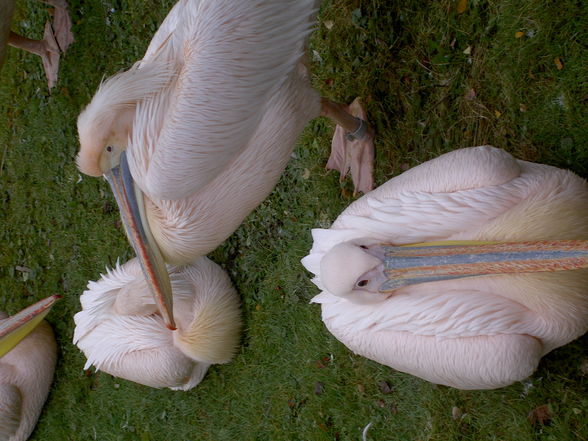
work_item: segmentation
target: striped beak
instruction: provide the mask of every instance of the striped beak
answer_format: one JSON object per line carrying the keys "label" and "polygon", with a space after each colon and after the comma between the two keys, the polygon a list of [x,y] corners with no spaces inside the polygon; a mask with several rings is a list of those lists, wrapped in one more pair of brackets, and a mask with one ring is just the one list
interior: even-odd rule
{"label": "striped beak", "polygon": [[171,283],[164,260],[150,230],[145,213],[143,195],[131,176],[125,150],[120,155],[120,163],[104,174],[111,187],[118,205],[127,236],[140,262],[145,278],[166,325],[171,331],[176,329],[173,314],[173,300]]}
{"label": "striped beak", "polygon": [[463,241],[422,243],[403,246],[380,245],[361,247],[364,252],[379,259],[382,264],[362,274],[356,281],[355,289],[373,292],[388,293],[405,286],[422,283],[485,275],[513,273],[550,272],[588,268],[588,240],[565,240],[559,241],[514,242],[487,242]]}
{"label": "striped beak", "polygon": [[48,313],[53,305],[61,296],[57,295],[53,295],[42,300],[26,308],[20,312],[6,319],[0,320],[0,358],[12,349],[25,337],[32,332]]}

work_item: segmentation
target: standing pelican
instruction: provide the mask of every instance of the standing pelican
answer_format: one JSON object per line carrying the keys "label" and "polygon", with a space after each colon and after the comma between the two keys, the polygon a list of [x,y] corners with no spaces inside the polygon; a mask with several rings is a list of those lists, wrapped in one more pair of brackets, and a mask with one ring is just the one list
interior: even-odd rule
{"label": "standing pelican", "polygon": [[[166,325],[174,328],[170,290],[162,260],[175,264],[190,262],[216,248],[273,189],[288,161],[298,136],[308,121],[322,114],[333,118],[349,132],[348,139],[336,141],[338,156],[330,165],[358,172],[357,190],[366,191],[372,188],[371,168],[373,160],[372,135],[365,122],[347,113],[343,107],[320,97],[310,84],[304,61],[304,51],[316,11],[316,0],[180,0],[170,12],[153,38],[143,59],[127,71],[114,76],[102,84],[90,103],[78,118],[80,149],[77,161],[81,171],[92,176],[105,175],[113,187],[130,239],[140,259]],[[342,159],[342,143],[350,143]]]}
{"label": "standing pelican", "polygon": [[98,369],[115,376],[156,388],[167,387],[176,390],[189,390],[200,382],[211,364],[228,362],[233,356],[238,345],[241,325],[239,300],[227,274],[217,265],[203,256],[192,264],[181,267],[169,267],[174,296],[174,310],[178,328],[174,331],[166,329],[149,290],[137,258],[133,259],[111,271],[96,282],[90,282],[87,289],[80,298],[83,310],[74,316],[75,325],[74,341],[87,357],[86,369],[93,365]]}
{"label": "standing pelican", "polygon": [[[453,151],[416,167],[389,181],[351,204],[328,229],[313,229],[314,245],[303,261],[304,266],[316,276],[312,281],[323,291],[312,300],[321,305],[323,320],[330,332],[354,352],[397,369],[434,382],[462,389],[486,389],[502,387],[526,378],[534,372],[542,356],[582,335],[588,328],[588,183],[571,172],[544,165],[517,160],[504,151],[488,146]],[[556,269],[570,269],[565,271],[548,272]]]}
{"label": "standing pelican", "polygon": [[10,317],[0,311],[0,440],[13,441],[24,441],[30,436],[40,415],[44,403],[48,395],[56,362],[57,348],[51,327],[43,319],[59,296],[51,296]]}

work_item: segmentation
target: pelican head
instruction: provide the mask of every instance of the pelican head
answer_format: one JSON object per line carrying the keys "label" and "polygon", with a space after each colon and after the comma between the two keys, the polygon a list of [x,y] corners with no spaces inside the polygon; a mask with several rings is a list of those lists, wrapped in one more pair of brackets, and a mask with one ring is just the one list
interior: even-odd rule
{"label": "pelican head", "polygon": [[382,301],[397,290],[409,285],[468,277],[498,274],[575,270],[588,267],[588,241],[580,240],[562,240],[556,241],[501,242],[461,241],[442,241],[399,246],[386,244],[363,245],[356,241],[344,242],[333,246],[322,258],[320,266],[320,279],[327,291],[334,295],[345,298],[354,303],[364,304]]}
{"label": "pelican head", "polygon": [[388,296],[380,294],[377,290],[370,290],[367,286],[367,280],[365,275],[369,275],[379,270],[382,271],[382,261],[367,252],[367,246],[355,241],[337,243],[322,259],[320,265],[320,278],[323,285],[331,294],[348,299],[354,303],[362,304],[375,303],[383,300]]}
{"label": "pelican head", "polygon": [[126,160],[126,153],[132,136],[136,107],[145,98],[151,96],[168,84],[171,77],[168,69],[160,63],[154,63],[141,69],[137,63],[129,70],[118,74],[103,82],[91,102],[78,117],[78,130],[80,142],[80,149],[77,159],[78,168],[84,173],[93,176],[104,176],[109,183],[115,196],[127,235],[139,259],[150,288],[168,329],[175,329],[173,314],[171,285],[162,255],[151,233],[144,211],[143,193],[135,183]]}

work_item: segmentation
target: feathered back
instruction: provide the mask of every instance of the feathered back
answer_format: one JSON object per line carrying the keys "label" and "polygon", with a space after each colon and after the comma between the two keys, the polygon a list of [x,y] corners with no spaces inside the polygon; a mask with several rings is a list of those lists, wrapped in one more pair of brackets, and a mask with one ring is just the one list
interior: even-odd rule
{"label": "feathered back", "polygon": [[178,330],[174,331],[167,329],[155,306],[145,283],[143,273],[136,258],[109,271],[96,282],[89,282],[88,288],[80,298],[83,309],[75,315],[74,341],[87,357],[85,369],[93,365],[98,369],[123,378],[153,387],[167,387],[186,390],[199,383],[211,363],[226,362],[232,357],[238,344],[241,325],[238,297],[226,273],[217,265],[204,257],[191,264],[183,267],[168,266],[174,297],[174,309]]}

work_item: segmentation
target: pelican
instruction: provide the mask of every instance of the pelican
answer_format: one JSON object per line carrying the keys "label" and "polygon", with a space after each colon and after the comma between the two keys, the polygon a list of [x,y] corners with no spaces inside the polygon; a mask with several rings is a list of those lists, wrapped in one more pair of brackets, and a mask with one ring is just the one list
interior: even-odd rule
{"label": "pelican", "polygon": [[57,346],[51,328],[48,323],[42,320],[59,296],[52,296],[42,300],[11,317],[0,311],[0,439],[10,441],[24,441],[30,436],[40,415],[44,403],[49,392],[57,357]]}
{"label": "pelican", "polygon": [[343,211],[330,228],[312,230],[313,247],[301,263],[315,276],[313,282],[323,291],[311,300],[321,305],[322,318],[329,331],[355,353],[432,382],[462,389],[494,389],[523,380],[534,372],[542,356],[584,334],[588,329],[588,183],[569,171],[516,159],[504,151],[490,145],[454,151],[422,164],[392,179],[356,201]]}
{"label": "pelican", "polygon": [[175,390],[189,390],[200,382],[211,364],[228,362],[233,357],[239,342],[241,324],[239,300],[227,274],[216,264],[205,257],[200,257],[196,262],[182,267],[172,266],[168,267],[174,295],[174,309],[178,329],[173,331],[166,328],[148,287],[137,257],[102,276],[97,282],[90,282],[87,289],[80,298],[82,310],[74,316],[75,325],[74,342],[87,357],[86,369],[93,365],[97,369],[118,377],[156,388],[166,387]]}
{"label": "pelican", "polygon": [[334,140],[334,156],[328,166],[355,173],[356,191],[366,191],[372,188],[373,136],[365,121],[350,114],[344,106],[322,99],[310,84],[304,56],[304,52],[317,7],[316,0],[286,0],[180,0],[172,9],[153,38],[143,58],[130,69],[105,81],[78,119],[80,147],[77,163],[82,172],[92,176],[105,176],[113,188],[128,235],[141,262],[165,323],[170,329],[174,328],[172,297],[163,263],[185,264],[213,250],[229,236],[249,213],[271,192],[290,157],[298,136],[308,121],[322,114],[336,120],[349,133]]}
{"label": "pelican", "polygon": [[20,35],[10,30],[12,18],[14,12],[15,0],[3,0],[0,4],[0,68],[3,63],[7,45],[28,51],[41,57],[50,90],[57,81],[57,75],[59,66],[60,52],[64,53],[74,40],[71,30],[71,20],[67,8],[67,2],[63,0],[41,0],[54,7],[52,23],[48,21],[45,25],[43,40],[34,40]]}

